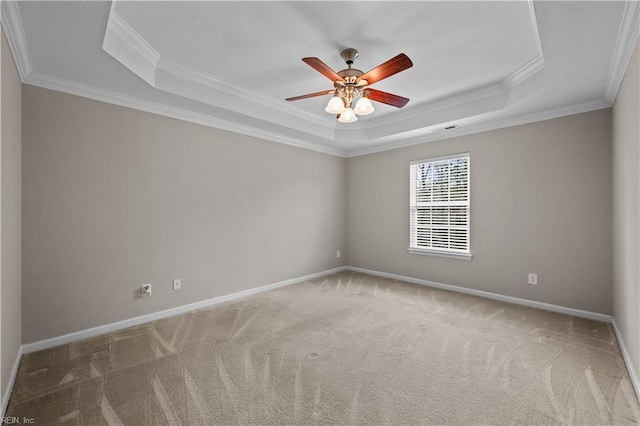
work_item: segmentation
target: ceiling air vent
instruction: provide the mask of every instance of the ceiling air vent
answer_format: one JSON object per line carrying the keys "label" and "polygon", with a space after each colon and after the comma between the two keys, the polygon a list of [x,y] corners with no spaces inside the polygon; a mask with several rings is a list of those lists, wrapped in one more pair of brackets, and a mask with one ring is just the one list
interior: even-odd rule
{"label": "ceiling air vent", "polygon": [[455,124],[450,124],[452,125],[447,125],[447,126],[434,129],[433,130],[434,133],[449,131],[455,129],[459,128],[459,125]]}

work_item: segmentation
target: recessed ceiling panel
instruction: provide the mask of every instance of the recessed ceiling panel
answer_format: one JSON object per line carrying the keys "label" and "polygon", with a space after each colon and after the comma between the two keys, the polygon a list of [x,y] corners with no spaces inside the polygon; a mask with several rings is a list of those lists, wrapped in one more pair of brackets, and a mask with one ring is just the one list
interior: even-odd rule
{"label": "recessed ceiling panel", "polygon": [[[323,152],[351,156],[510,125],[611,106],[638,36],[640,19],[639,2],[514,1],[421,2],[197,1],[164,2],[42,1],[6,2],[2,2],[3,25],[23,82]],[[332,82],[300,60],[304,57],[318,57],[336,71],[345,66],[339,52],[350,46],[361,53],[353,66],[366,71],[403,51],[415,64],[408,69],[374,84],[373,88],[411,99],[402,110],[375,102],[376,112],[345,125],[323,111],[329,96],[286,102],[285,98],[332,88]],[[451,124],[459,125],[452,130],[442,130]]]}
{"label": "recessed ceiling panel", "polygon": [[336,70],[346,67],[339,52],[347,47],[357,48],[361,54],[353,66],[366,71],[403,51],[413,59],[415,68],[404,75],[385,81],[382,90],[405,91],[418,104],[430,100],[500,81],[540,54],[537,34],[529,3],[525,2],[192,2],[163,2],[150,5],[146,2],[117,2],[113,10],[123,19],[166,60],[195,70],[225,83],[280,100],[303,91],[322,90],[328,83],[300,61],[302,57],[317,56]]}
{"label": "recessed ceiling panel", "polygon": [[[533,9],[529,2],[485,3],[413,2],[164,2],[117,2],[112,7],[102,48],[155,88],[240,113],[248,113],[285,126],[337,140],[345,133],[362,140],[373,140],[419,129],[432,122],[416,121],[422,112],[446,109],[447,117],[463,118],[460,114],[475,115],[502,108],[508,103],[508,92],[524,80],[543,70],[544,66]],[[339,54],[346,47],[355,47],[360,53],[353,66],[365,72],[403,51],[413,59],[414,67],[377,83],[375,88],[411,99],[402,110],[377,102],[375,113],[346,128],[323,110],[330,96],[286,102],[287,97],[332,89],[332,82],[301,61],[301,57],[318,57],[336,71],[347,67]],[[370,124],[391,122],[395,125],[376,132]],[[540,78],[537,85],[528,84],[526,94],[542,86]]]}

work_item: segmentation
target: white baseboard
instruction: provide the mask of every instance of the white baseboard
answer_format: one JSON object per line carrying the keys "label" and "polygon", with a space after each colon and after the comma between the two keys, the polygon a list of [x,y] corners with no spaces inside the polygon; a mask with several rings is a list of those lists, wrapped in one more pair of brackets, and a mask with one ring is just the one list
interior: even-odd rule
{"label": "white baseboard", "polygon": [[266,285],[229,294],[153,313],[144,315],[113,323],[95,327],[32,343],[22,345],[22,353],[29,353],[61,345],[104,334],[145,323],[179,314],[193,311],[205,307],[229,301],[290,285],[329,274],[340,272],[347,269],[346,265],[341,267],[335,268]]}
{"label": "white baseboard", "polygon": [[571,308],[525,299],[478,290],[426,280],[362,268],[349,266],[345,269],[382,277],[394,279],[435,288],[472,295],[525,306],[589,319],[605,322],[611,322],[611,316],[603,314]]}
{"label": "white baseboard", "polygon": [[23,352],[23,346],[21,346],[17,354],[13,365],[8,383],[6,389],[3,389],[2,401],[2,405],[0,411],[0,418],[4,418],[11,394],[15,380],[16,380],[18,370],[22,356]]}
{"label": "white baseboard", "polygon": [[345,269],[377,276],[394,279],[440,289],[463,293],[496,300],[565,314],[609,323],[611,324],[619,345],[627,370],[638,400],[640,401],[640,380],[623,340],[622,336],[613,316],[597,313],[540,302],[508,296],[436,282],[383,272],[356,267],[348,266]]}
{"label": "white baseboard", "polygon": [[640,382],[636,372],[614,319],[609,315],[597,313],[514,297],[416,278],[350,266],[343,266],[335,268],[234,293],[121,321],[32,343],[22,345],[13,366],[9,383],[2,399],[2,416],[4,416],[7,407],[22,355],[108,333],[133,326],[229,301],[290,285],[325,275],[348,270],[412,283],[506,302],[604,322],[611,323],[618,342],[636,394],[640,400]]}
{"label": "white baseboard", "polygon": [[611,322],[611,316],[597,313],[540,302],[472,289],[405,276],[350,266],[344,266],[324,271],[258,287],[190,304],[153,313],[64,335],[28,344],[22,345],[22,353],[29,353],[65,344],[134,326],[175,315],[188,312],[205,307],[255,294],[345,270],[350,270],[427,286],[506,302],[605,322]]}
{"label": "white baseboard", "polygon": [[624,341],[615,321],[615,317],[612,317],[611,323],[619,345],[628,372],[634,389],[637,397],[640,402],[640,382],[639,378],[629,354],[626,348]]}

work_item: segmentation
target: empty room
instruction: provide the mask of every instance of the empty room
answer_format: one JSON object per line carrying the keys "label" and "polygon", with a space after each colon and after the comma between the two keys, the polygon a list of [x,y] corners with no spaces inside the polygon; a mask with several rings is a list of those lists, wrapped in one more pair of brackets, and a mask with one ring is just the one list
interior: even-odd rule
{"label": "empty room", "polygon": [[116,1],[1,1],[0,66],[0,424],[69,425],[472,425],[638,425],[640,414],[640,3],[635,1]]}

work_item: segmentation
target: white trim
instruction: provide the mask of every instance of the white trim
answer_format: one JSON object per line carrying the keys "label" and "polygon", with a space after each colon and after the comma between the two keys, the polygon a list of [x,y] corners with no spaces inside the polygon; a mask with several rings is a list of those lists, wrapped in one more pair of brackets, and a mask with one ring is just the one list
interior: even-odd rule
{"label": "white trim", "polygon": [[6,411],[10,398],[17,375],[19,367],[23,353],[23,346],[20,346],[19,350],[17,354],[14,362],[6,389],[3,389],[2,401],[2,405],[0,411],[0,418],[4,418]]}
{"label": "white trim", "polygon": [[360,123],[352,128],[365,128],[373,141],[384,138],[391,127],[410,122],[408,127],[414,130],[416,126],[425,126],[424,121],[435,115],[447,114],[447,110],[458,108],[452,119],[440,119],[432,125],[440,126],[444,123],[501,110],[513,102],[512,96],[516,88],[526,81],[531,80],[532,84],[524,88],[525,93],[530,94],[542,87],[542,80],[535,81],[534,77],[545,70],[546,66],[538,29],[533,0],[527,0],[532,33],[536,44],[536,52],[534,57],[503,79],[498,79],[490,84],[476,87],[431,101],[421,103],[419,107],[414,107],[400,115],[396,114],[388,115],[377,119],[375,123]]}
{"label": "white trim", "polygon": [[605,322],[611,322],[611,316],[603,314],[571,308],[525,299],[509,296],[473,289],[416,278],[350,266],[346,268],[353,271],[412,283],[445,290],[472,295],[476,296],[505,302],[539,309]]}
{"label": "white trim", "polygon": [[538,73],[540,71],[544,70],[546,66],[537,21],[537,17],[535,13],[535,9],[533,0],[528,0],[528,4],[531,27],[536,45],[536,50],[538,51],[538,55],[522,67],[511,74],[501,82],[501,86],[506,90],[511,89]]}
{"label": "white trim", "polygon": [[515,71],[501,82],[500,85],[504,90],[509,90],[513,88],[534,75],[540,71],[544,70],[546,66],[542,54],[535,57],[530,61],[519,69]]}
{"label": "white trim", "polygon": [[102,45],[102,49],[108,53],[116,49],[120,53],[116,59],[126,67],[130,69],[135,68],[138,76],[152,86],[155,84],[156,67],[160,57],[159,53],[149,44],[125,21],[116,13],[112,6]]}
{"label": "white trim", "polygon": [[[185,87],[180,83],[187,81],[199,86],[228,94],[247,102],[263,106],[295,116],[333,130],[335,126],[333,121],[321,118],[316,114],[305,112],[256,92],[247,90],[221,81],[210,75],[205,74],[188,66],[178,64],[160,56],[156,49],[120,16],[115,10],[117,1],[113,0],[107,23],[107,30],[103,42],[102,49],[148,83],[155,88],[200,101],[204,102],[210,105],[216,105],[215,99],[219,97],[214,95],[211,91],[199,90],[190,96],[185,92],[173,90],[175,86]],[[166,74],[165,79],[156,78],[160,71]],[[172,80],[169,84],[165,81],[168,76]],[[247,107],[243,105],[239,110],[246,111]]]}
{"label": "white trim", "polygon": [[344,157],[346,152],[319,144],[288,137],[280,134],[237,123],[212,116],[191,111],[114,92],[36,72],[32,72],[23,82],[27,84],[104,102],[181,120],[250,136],[331,155]]}
{"label": "white trim", "polygon": [[612,315],[611,320],[611,324],[618,343],[629,375],[638,400],[640,401],[640,381],[630,356],[626,348],[624,341],[615,321],[615,319]]}
{"label": "white trim", "polygon": [[423,164],[421,163],[441,161],[453,159],[457,159],[463,157],[470,158],[470,151],[465,151],[467,152],[463,152],[445,155],[421,159],[411,160],[409,165]]}
{"label": "white trim", "polygon": [[23,83],[125,107],[237,133],[344,158],[350,158],[431,142],[531,123],[608,108],[612,105],[603,99],[594,100],[568,106],[485,122],[468,126],[462,126],[453,130],[423,135],[398,142],[386,144],[368,148],[345,151],[317,143],[310,142],[288,137],[272,132],[263,130],[207,115],[114,92],[36,72],[33,72],[23,80]]}
{"label": "white trim", "polygon": [[[610,107],[614,99],[640,31],[640,4],[635,1],[626,1],[621,25],[604,98],[558,108],[466,126],[447,132],[437,132],[372,147],[347,151],[334,147],[330,147],[321,142],[312,142],[283,135],[275,131],[263,130],[236,122],[128,96],[97,88],[34,72],[18,7],[18,1],[2,1],[2,16],[3,26],[22,81],[26,84],[30,84],[165,116],[234,132],[327,154],[348,158],[476,133],[550,119]],[[540,55],[503,81],[503,85],[510,79],[520,82],[522,77],[535,75],[544,68],[543,53],[539,44]],[[536,18],[533,3],[529,0],[533,29],[537,32]],[[111,9],[112,14],[116,2],[112,2]],[[372,138],[373,142],[385,136]],[[144,55],[152,59],[155,55]],[[388,126],[384,119],[380,123]],[[327,140],[330,144],[336,140]]]}
{"label": "white trim", "polygon": [[[363,140],[376,142],[391,136],[397,140],[399,126],[412,129],[425,125],[424,117],[432,117],[434,125],[460,117],[469,117],[493,112],[542,87],[542,80],[533,78],[544,72],[545,66],[532,0],[528,0],[529,15],[533,37],[536,42],[536,52],[532,52],[532,59],[507,76],[489,85],[485,85],[412,108],[400,115],[388,115],[379,119],[373,126],[361,123],[352,125],[348,129],[337,127],[328,117],[299,110],[286,102],[226,83],[190,67],[173,62],[168,58],[150,56],[151,61],[139,53],[152,49],[151,45],[145,40],[116,13],[116,0],[112,4],[102,49],[155,88],[209,105],[244,114],[263,117],[265,121],[284,127],[291,131],[299,131],[325,138],[332,143],[353,140],[356,131]],[[305,121],[291,121],[291,115]],[[316,125],[316,130],[309,125]]]}
{"label": "white trim", "polygon": [[[409,231],[409,246],[406,250],[411,254],[426,255],[468,260],[472,258],[470,248],[471,240],[470,236],[471,230],[471,207],[470,203],[471,185],[471,161],[469,152],[465,152],[410,161],[410,174]],[[447,162],[449,168],[451,160],[466,160],[466,196],[464,200],[454,201],[418,201],[418,193],[417,177],[419,165],[440,163]],[[428,225],[421,226],[418,218],[420,206],[427,208],[440,208],[448,210],[454,208],[466,208],[466,226],[450,224],[438,226],[441,231],[446,231],[450,238],[453,231],[466,231],[466,238],[465,251],[458,248],[450,248],[434,247],[431,243],[421,246],[418,241],[420,229],[425,228],[435,229]]]}
{"label": "white trim", "polygon": [[340,272],[348,268],[345,266],[335,268],[278,282],[225,295],[189,304],[128,319],[109,324],[103,325],[72,333],[23,345],[21,349],[23,354],[30,353],[58,346],[123,329],[164,318],[188,312],[213,305],[229,301],[256,294],[334,273]]}
{"label": "white trim", "polygon": [[[260,93],[247,90],[241,88],[221,81],[211,76],[198,71],[193,68],[161,59],[157,65],[156,70],[162,71],[173,79],[173,85],[163,84],[163,81],[155,82],[154,87],[181,96],[185,96],[212,105],[216,105],[215,98],[206,94],[210,92],[200,90],[195,96],[189,96],[185,93],[170,89],[177,82],[187,81],[203,87],[219,91],[255,104],[298,117],[332,130],[336,127],[334,122],[322,118],[318,114],[314,114],[301,110],[295,108],[288,103],[284,105],[281,101],[275,100]],[[106,51],[115,58],[120,52],[110,51]],[[246,110],[246,106],[242,106],[241,110]],[[138,70],[132,70],[136,75]]]}
{"label": "white trim", "polygon": [[9,383],[2,402],[2,416],[4,415],[15,380],[22,355],[33,352],[69,343],[152,321],[209,306],[301,282],[307,280],[347,270],[393,279],[426,286],[505,302],[604,322],[611,323],[618,342],[635,391],[640,400],[640,383],[614,318],[608,315],[503,295],[415,278],[357,267],[349,266],[343,266],[323,271],[222,296],[121,321],[28,344],[21,346],[15,361]]}
{"label": "white trim", "polygon": [[626,1],[614,53],[610,67],[607,82],[605,88],[604,97],[611,105],[615,100],[616,96],[622,81],[640,33],[640,3],[637,1]]}
{"label": "white trim", "polygon": [[[611,107],[610,103],[603,99],[597,99],[589,101],[562,107],[550,110],[538,111],[500,119],[492,120],[466,126],[462,123],[459,128],[444,132],[436,132],[419,136],[412,138],[373,147],[348,151],[345,155],[347,159],[416,145],[459,137],[472,134],[477,134],[483,132],[549,120],[566,116],[575,115]],[[463,122],[461,118],[458,122]]]}
{"label": "white trim", "polygon": [[[0,1],[0,12],[3,28],[19,75],[22,80],[32,73],[33,69],[28,52],[25,34],[20,15],[17,1]],[[22,346],[20,346],[17,353],[12,367],[7,385],[5,389],[0,389],[1,397],[0,418],[4,417],[10,398],[17,375],[23,352]]]}
{"label": "white trim", "polygon": [[159,53],[137,32],[119,15],[112,9],[107,24],[107,28],[111,30],[125,42],[140,59],[147,63],[152,67],[156,67],[160,58]]}
{"label": "white trim", "polygon": [[[489,85],[450,95],[431,101],[419,105],[398,115],[390,114],[376,119],[375,123],[359,123],[357,130],[364,129],[369,137],[374,141],[405,132],[405,130],[396,131],[399,127],[408,123],[410,128],[415,129],[417,127],[427,131],[430,126],[440,126],[444,123],[455,121],[460,119],[493,112],[504,109],[508,104],[509,93],[514,89],[503,89],[500,81]],[[349,129],[342,129],[343,132]]]}
{"label": "white trim", "polygon": [[543,121],[593,111],[611,107],[610,103],[603,99],[598,99],[568,106],[485,122],[467,126],[462,125],[456,129],[444,132],[437,132],[373,147],[346,151],[320,144],[287,137],[283,135],[211,116],[110,91],[36,72],[33,72],[23,80],[23,83],[104,102],[211,127],[216,128],[327,154],[345,158],[351,158],[431,142],[494,130]]}
{"label": "white trim", "polygon": [[528,5],[530,13],[532,29],[535,35],[536,46],[540,56],[543,57],[543,52],[542,43],[540,38],[539,27],[537,21],[537,16],[535,10],[534,0],[528,0]]}
{"label": "white trim", "polygon": [[449,258],[467,260],[471,260],[473,256],[471,253],[462,253],[450,251],[442,251],[430,249],[412,247],[408,247],[407,250],[410,254],[433,256]]}
{"label": "white trim", "polygon": [[18,1],[1,1],[1,12],[3,16],[2,21],[10,48],[13,55],[15,64],[22,81],[33,72],[33,68],[29,53],[24,30],[18,7]]}

